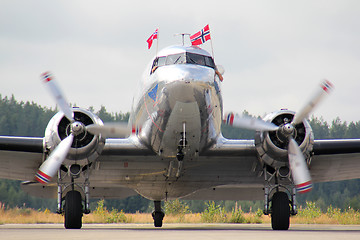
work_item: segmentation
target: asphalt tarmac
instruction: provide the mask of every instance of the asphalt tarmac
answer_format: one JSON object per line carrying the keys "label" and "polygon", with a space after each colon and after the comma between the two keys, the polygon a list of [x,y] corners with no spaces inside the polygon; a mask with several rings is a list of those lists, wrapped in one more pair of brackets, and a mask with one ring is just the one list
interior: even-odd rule
{"label": "asphalt tarmac", "polygon": [[242,239],[251,240],[255,239],[298,240],[296,239],[307,240],[314,239],[319,240],[344,239],[349,240],[356,239],[360,239],[360,225],[292,225],[288,231],[272,231],[270,224],[165,224],[163,228],[154,228],[152,224],[84,224],[82,229],[78,230],[68,230],[64,229],[62,224],[6,224],[0,226],[0,240],[27,239],[44,239],[48,240],[65,239],[87,240],[96,239],[106,240],[119,239],[133,239],[174,240],[179,239],[184,240],[197,239],[195,240],[210,239]]}

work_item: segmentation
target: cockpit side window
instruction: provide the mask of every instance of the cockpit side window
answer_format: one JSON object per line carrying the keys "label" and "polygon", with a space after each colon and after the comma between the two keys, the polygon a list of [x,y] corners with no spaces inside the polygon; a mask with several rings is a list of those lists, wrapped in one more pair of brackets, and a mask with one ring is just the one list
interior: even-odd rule
{"label": "cockpit side window", "polygon": [[165,65],[166,57],[159,57],[155,59],[152,66],[151,71],[150,75],[151,74],[158,68],[158,67],[163,66]]}
{"label": "cockpit side window", "polygon": [[165,65],[166,57],[159,57],[158,60],[158,66],[164,66]]}
{"label": "cockpit side window", "polygon": [[212,58],[210,57],[205,56],[205,65],[212,68],[215,68],[215,64]]}

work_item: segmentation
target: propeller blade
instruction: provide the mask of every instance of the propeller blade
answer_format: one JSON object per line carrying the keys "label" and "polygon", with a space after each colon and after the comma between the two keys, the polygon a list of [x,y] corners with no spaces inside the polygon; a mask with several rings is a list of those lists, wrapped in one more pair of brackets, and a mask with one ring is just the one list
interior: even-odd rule
{"label": "propeller blade", "polygon": [[87,126],[86,125],[86,130],[90,133],[94,135],[102,135],[102,137],[107,138],[115,137],[116,138],[123,138],[129,136],[131,132],[127,123],[106,123],[103,125],[91,124]]}
{"label": "propeller blade", "polygon": [[57,104],[60,109],[64,114],[69,121],[73,122],[73,113],[71,108],[65,98],[63,92],[62,94],[61,90],[57,84],[54,76],[49,72],[44,72],[46,73],[41,74],[41,78],[45,84],[48,88],[52,96],[55,100]]}
{"label": "propeller blade", "polygon": [[301,123],[304,119],[308,117],[309,115],[313,110],[320,102],[323,98],[324,96],[330,93],[333,87],[333,84],[327,80],[325,80],[321,83],[320,87],[321,87],[305,106],[296,114],[292,122],[294,125]]}
{"label": "propeller blade", "polygon": [[305,193],[311,191],[312,187],[311,177],[308,169],[307,166],[304,156],[295,140],[292,137],[289,142],[288,149],[288,155],[290,168],[293,178],[295,184],[298,192],[301,193]]}
{"label": "propeller blade", "polygon": [[231,126],[253,130],[262,131],[275,131],[279,129],[279,127],[274,124],[270,122],[266,122],[260,119],[244,116],[234,115],[233,113],[229,113],[224,120],[224,123]]}
{"label": "propeller blade", "polygon": [[72,144],[74,138],[73,134],[70,134],[69,136],[62,141],[60,143],[53,151],[50,155],[47,160],[46,159],[40,167],[35,176],[35,180],[43,184],[47,184],[56,173],[65,159],[69,151]]}

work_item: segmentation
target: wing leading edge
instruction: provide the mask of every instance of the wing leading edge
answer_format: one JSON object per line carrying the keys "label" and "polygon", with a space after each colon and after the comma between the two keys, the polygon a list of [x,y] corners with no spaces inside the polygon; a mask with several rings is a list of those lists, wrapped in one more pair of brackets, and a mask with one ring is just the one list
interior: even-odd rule
{"label": "wing leading edge", "polygon": [[28,180],[33,179],[36,169],[42,161],[43,149],[44,142],[43,138],[35,137],[22,137],[4,136],[0,136],[0,152],[1,156],[0,161],[0,178],[3,178],[15,180]]}

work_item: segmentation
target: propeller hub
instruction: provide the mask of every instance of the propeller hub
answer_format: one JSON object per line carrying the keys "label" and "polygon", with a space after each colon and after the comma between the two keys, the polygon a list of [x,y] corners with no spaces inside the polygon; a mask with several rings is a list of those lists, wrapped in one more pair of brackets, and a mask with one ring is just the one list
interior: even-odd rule
{"label": "propeller hub", "polygon": [[284,135],[289,136],[293,135],[295,130],[294,126],[292,124],[288,123],[286,124],[284,124],[281,129]]}
{"label": "propeller hub", "polygon": [[85,125],[83,123],[76,121],[72,123],[71,124],[70,129],[71,133],[75,136],[77,136],[84,132],[85,130]]}
{"label": "propeller hub", "polygon": [[290,138],[295,138],[297,134],[297,132],[294,126],[290,123],[286,123],[282,125],[281,125],[276,133],[277,138],[280,142],[285,144],[286,145],[287,145]]}

